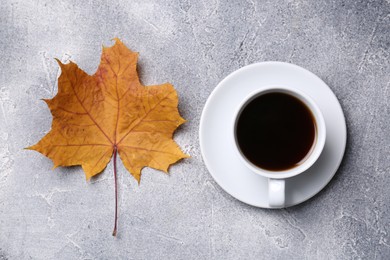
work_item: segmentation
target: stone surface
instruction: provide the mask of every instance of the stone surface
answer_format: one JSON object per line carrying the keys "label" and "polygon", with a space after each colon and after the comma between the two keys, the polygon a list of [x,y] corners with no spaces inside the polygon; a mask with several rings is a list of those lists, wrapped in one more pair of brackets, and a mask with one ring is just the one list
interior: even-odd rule
{"label": "stone surface", "polygon": [[[223,0],[201,1],[47,1],[4,0],[0,8],[0,259],[336,259],[390,259],[390,113],[389,109],[390,61],[390,1],[231,1]],[[266,60],[288,61],[307,68],[323,79],[334,91],[344,109],[348,130],[348,142],[345,157],[335,177],[325,189],[308,202],[283,210],[264,210],[245,205],[224,192],[213,180],[202,162],[198,141],[198,127],[203,104],[218,82],[231,72],[245,65]],[[175,139],[193,157],[171,167],[169,176],[151,169],[144,169],[140,187],[120,163],[119,170],[119,237],[112,237],[114,205],[114,189],[112,164],[98,177],[87,183],[80,167],[52,169],[51,161],[38,153],[22,149],[35,143],[51,128],[51,114],[41,98],[51,98],[56,92],[59,69],[53,58],[71,59],[90,74],[98,67],[102,44],[111,45],[113,36],[121,38],[128,47],[140,53],[139,70],[144,85],[171,81],[179,92],[181,113],[189,121],[176,132]]]}

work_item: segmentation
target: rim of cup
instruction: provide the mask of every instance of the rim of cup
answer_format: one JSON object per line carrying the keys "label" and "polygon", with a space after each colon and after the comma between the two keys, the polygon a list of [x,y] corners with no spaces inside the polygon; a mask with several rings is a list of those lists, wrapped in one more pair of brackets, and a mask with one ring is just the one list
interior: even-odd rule
{"label": "rim of cup", "polygon": [[[262,176],[275,179],[283,179],[295,176],[305,171],[315,163],[321,154],[325,144],[326,134],[326,128],[324,119],[321,111],[312,98],[306,94],[292,87],[284,86],[267,86],[252,92],[242,101],[235,112],[233,126],[233,131],[234,145],[239,156],[246,166],[256,173]],[[316,130],[315,143],[299,165],[286,170],[276,171],[267,170],[255,165],[246,158],[239,147],[236,134],[236,128],[238,119],[241,113],[248,103],[257,97],[267,93],[283,93],[288,94],[298,99],[308,107],[314,117]]]}

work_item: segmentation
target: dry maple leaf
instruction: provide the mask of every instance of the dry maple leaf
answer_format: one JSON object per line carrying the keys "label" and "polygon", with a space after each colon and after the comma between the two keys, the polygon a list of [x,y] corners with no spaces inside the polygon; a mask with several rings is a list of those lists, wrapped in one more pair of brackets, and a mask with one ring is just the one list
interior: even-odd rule
{"label": "dry maple leaf", "polygon": [[103,171],[114,154],[115,196],[116,202],[114,236],[116,233],[117,207],[116,166],[116,155],[119,154],[125,167],[139,183],[142,168],[147,166],[167,172],[169,165],[188,156],[182,152],[176,143],[172,140],[172,136],[177,127],[185,122],[178,112],[178,95],[170,83],[145,87],[140,83],[136,69],[138,54],[129,50],[119,39],[115,39],[115,44],[111,47],[103,47],[100,65],[94,75],[89,75],[78,67],[75,63],[63,64],[57,60],[62,71],[58,81],[58,94],[52,99],[44,100],[48,105],[53,116],[51,131],[36,144],[28,148],[40,152],[54,161],[54,167],[63,166],[81,165],[88,179]]}

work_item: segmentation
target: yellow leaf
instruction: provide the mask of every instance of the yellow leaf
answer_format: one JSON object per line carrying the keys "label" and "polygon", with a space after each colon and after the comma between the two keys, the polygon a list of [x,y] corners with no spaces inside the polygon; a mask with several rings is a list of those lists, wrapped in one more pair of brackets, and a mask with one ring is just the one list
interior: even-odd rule
{"label": "yellow leaf", "polygon": [[119,39],[115,39],[115,44],[111,48],[103,47],[100,65],[94,75],[89,75],[79,68],[75,63],[63,64],[57,60],[62,70],[58,83],[58,93],[53,99],[45,100],[51,111],[53,119],[51,131],[36,144],[28,148],[40,152],[54,161],[54,167],[63,166],[81,165],[88,179],[103,171],[113,154],[119,153],[125,167],[139,183],[142,168],[146,166],[167,172],[169,165],[188,156],[182,152],[176,143],[172,140],[172,136],[177,127],[185,122],[178,112],[178,96],[172,85],[168,83],[152,86],[144,86],[140,83],[136,69],[138,54],[129,50]]}

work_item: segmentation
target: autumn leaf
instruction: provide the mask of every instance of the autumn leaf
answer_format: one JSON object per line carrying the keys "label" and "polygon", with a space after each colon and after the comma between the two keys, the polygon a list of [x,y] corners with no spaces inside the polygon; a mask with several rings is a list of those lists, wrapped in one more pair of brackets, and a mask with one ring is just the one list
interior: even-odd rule
{"label": "autumn leaf", "polygon": [[188,156],[182,152],[176,143],[172,140],[172,136],[177,127],[185,122],[178,112],[178,96],[172,85],[168,83],[160,85],[144,86],[140,83],[136,68],[139,54],[129,50],[119,39],[115,39],[115,44],[111,47],[103,47],[100,64],[95,74],[91,76],[79,68],[75,63],[63,64],[57,60],[62,71],[58,81],[58,93],[54,98],[45,100],[50,109],[53,116],[51,131],[35,145],[28,148],[42,153],[54,162],[54,168],[58,166],[66,166],[81,165],[85,173],[87,180],[103,171],[114,155],[114,172],[116,184],[116,158],[117,152],[126,168],[140,183],[141,169],[146,166],[167,172],[170,165]]}

